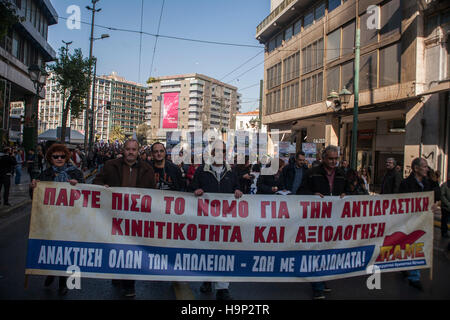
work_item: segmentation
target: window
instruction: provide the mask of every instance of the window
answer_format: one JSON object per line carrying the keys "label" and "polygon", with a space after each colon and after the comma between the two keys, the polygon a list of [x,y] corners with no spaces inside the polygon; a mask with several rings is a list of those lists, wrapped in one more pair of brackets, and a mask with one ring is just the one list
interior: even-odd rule
{"label": "window", "polygon": [[323,1],[320,5],[315,8],[314,12],[315,17],[315,21],[317,21],[324,17],[325,13],[325,4]]}
{"label": "window", "polygon": [[341,33],[341,29],[338,29],[327,35],[327,62],[329,62],[338,59],[340,55],[340,49]]}
{"label": "window", "polygon": [[372,44],[378,41],[378,31],[376,28],[372,29],[367,28],[367,22],[369,18],[373,19],[372,15],[374,14],[371,12],[365,12],[360,18],[361,31],[360,35],[361,43],[361,47],[371,44]]}
{"label": "window", "polygon": [[306,47],[306,48],[302,49],[303,61],[303,65],[302,74],[304,74],[312,71],[322,67],[323,65],[323,61],[324,43],[322,38]]}
{"label": "window", "polygon": [[401,13],[400,0],[392,0],[381,6],[381,22],[380,35],[383,37],[388,36],[392,34],[400,32],[401,24]]}
{"label": "window", "polygon": [[326,78],[327,84],[326,94],[327,96],[333,91],[339,92],[340,88],[340,67],[338,66],[327,70],[327,80]]}
{"label": "window", "polygon": [[401,56],[400,43],[397,43],[380,50],[380,64],[379,68],[380,78],[380,86],[386,86],[399,83],[400,81],[400,66]]}
{"label": "window", "polygon": [[284,37],[285,41],[287,41],[291,39],[293,35],[293,27],[292,25],[290,26],[285,30],[285,34]]}
{"label": "window", "polygon": [[353,51],[355,40],[355,21],[353,21],[342,28],[342,56],[344,56],[348,54],[352,54],[354,50]]}
{"label": "window", "polygon": [[377,88],[377,53],[375,50],[374,52],[361,56],[360,67],[360,84],[359,86],[361,91],[364,90],[371,90]]}
{"label": "window", "polygon": [[321,72],[312,76],[302,80],[302,106],[304,106],[318,102],[323,99],[323,73]]}
{"label": "window", "polygon": [[293,31],[294,35],[295,35],[301,32],[302,21],[301,17],[297,22],[295,22]]}
{"label": "window", "polygon": [[328,12],[330,12],[337,8],[337,7],[341,5],[341,0],[329,0],[328,3]]}
{"label": "window", "polygon": [[287,58],[283,61],[284,65],[283,83],[291,80],[299,76],[300,53],[298,52],[293,55]]}
{"label": "window", "polygon": [[313,24],[314,20],[314,11],[311,10],[310,12],[305,15],[304,20],[304,27],[305,29],[311,25]]}
{"label": "window", "polygon": [[346,63],[342,65],[342,87],[346,87],[350,92],[354,92],[354,85],[353,87],[354,81],[354,62],[353,60],[351,61]]}

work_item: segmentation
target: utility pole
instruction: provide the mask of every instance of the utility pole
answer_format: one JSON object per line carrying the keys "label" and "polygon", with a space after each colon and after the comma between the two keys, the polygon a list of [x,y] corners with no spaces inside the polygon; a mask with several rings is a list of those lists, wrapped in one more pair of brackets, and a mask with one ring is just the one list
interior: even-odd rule
{"label": "utility pole", "polygon": [[354,171],[357,169],[357,149],[358,127],[358,117],[359,95],[359,80],[360,58],[360,24],[357,20],[357,24],[355,40],[355,52],[354,75],[354,96],[353,119],[352,139],[351,150],[351,167]]}
{"label": "utility pole", "polygon": [[[93,7],[85,6],[88,10],[92,11],[91,31],[90,42],[89,62],[90,61],[89,67],[89,71],[88,75],[89,79],[89,83],[91,83],[91,81],[92,57],[94,37],[94,27],[95,13],[100,11],[102,9],[96,9],[96,3],[100,0],[91,0]],[[85,120],[85,130],[84,145],[84,149],[87,157],[88,146],[89,124],[89,109],[93,110],[93,108],[90,108],[90,91],[87,95],[86,101]]]}
{"label": "utility pole", "polygon": [[[90,126],[89,145],[89,152],[93,152],[93,144],[95,132],[94,133],[95,121],[95,114],[94,110],[95,98],[96,78],[96,68],[97,60],[98,59],[94,58],[94,70],[92,94],[92,98],[91,100],[92,104],[90,122]],[[98,104],[98,99],[97,102]]]}
{"label": "utility pole", "polygon": [[[68,55],[69,45],[70,45],[74,42],[72,41],[67,42],[63,40],[62,41],[65,45],[65,56],[67,60]],[[64,112],[65,102],[65,91],[64,89],[62,100],[62,112]],[[65,143],[65,137],[60,137],[62,143]],[[62,123],[62,116],[61,118],[61,132],[63,131],[62,128],[63,125],[66,125]],[[69,135],[69,143],[70,141],[70,133]]]}
{"label": "utility pole", "polygon": [[258,125],[259,131],[261,131],[262,125],[262,110],[263,92],[263,80],[260,80],[260,90],[259,107],[259,120]]}

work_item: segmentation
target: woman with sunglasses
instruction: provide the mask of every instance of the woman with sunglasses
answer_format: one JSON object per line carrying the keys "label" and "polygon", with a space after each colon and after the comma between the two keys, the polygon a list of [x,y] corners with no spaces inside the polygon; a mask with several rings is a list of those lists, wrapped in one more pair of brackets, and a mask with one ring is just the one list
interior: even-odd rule
{"label": "woman with sunglasses", "polygon": [[[71,154],[65,145],[61,144],[53,144],[48,150],[46,154],[46,159],[49,164],[49,167],[41,173],[38,179],[33,179],[31,183],[31,188],[33,191],[39,181],[68,182],[72,185],[76,185],[78,183],[84,183],[84,178],[82,172],[70,163],[69,162]],[[59,276],[59,295],[65,295],[68,291],[66,284],[67,277]],[[47,276],[45,283],[45,287],[50,286],[54,280],[54,276]]]}

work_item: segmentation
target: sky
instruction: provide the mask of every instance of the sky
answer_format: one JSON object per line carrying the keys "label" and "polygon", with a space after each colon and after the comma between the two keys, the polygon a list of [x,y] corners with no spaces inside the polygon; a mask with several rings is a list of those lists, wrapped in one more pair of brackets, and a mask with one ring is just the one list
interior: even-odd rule
{"label": "sky", "polygon": [[[263,46],[255,39],[256,27],[270,12],[270,0],[101,0],[95,5],[102,10],[95,14],[94,38],[98,38],[105,33],[110,34],[109,38],[94,41],[93,54],[97,59],[97,75],[109,74],[113,71],[128,80],[145,84],[150,75],[154,77],[190,73],[200,73],[237,87],[242,96],[241,113],[258,109],[259,83],[264,77],[264,59]],[[56,53],[65,42],[73,41],[69,48],[72,53],[75,48],[81,48],[84,56],[89,57],[90,26],[92,14],[85,6],[92,6],[91,0],[50,0],[59,17],[58,24],[49,26],[48,41]],[[142,31],[155,35],[237,44],[240,46],[230,46],[179,40],[142,34],[142,40],[139,32],[141,28],[141,11],[142,13]],[[72,5],[79,6],[81,28],[69,28],[67,22],[76,19],[76,12],[70,10]],[[107,28],[133,30],[138,32],[125,32]]]}

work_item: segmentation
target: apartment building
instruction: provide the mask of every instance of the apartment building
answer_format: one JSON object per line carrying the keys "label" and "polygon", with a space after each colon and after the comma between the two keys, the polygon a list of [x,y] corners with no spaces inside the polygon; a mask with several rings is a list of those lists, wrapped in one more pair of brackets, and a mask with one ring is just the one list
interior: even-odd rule
{"label": "apartment building", "polygon": [[[64,99],[68,99],[60,92],[54,73],[51,72],[47,79],[45,87],[45,99],[39,101],[39,115],[38,119],[39,125],[39,134],[50,129],[55,129],[62,126],[62,119],[64,103]],[[102,140],[107,140],[109,132],[109,111],[106,106],[108,101],[111,101],[111,82],[102,76],[96,78],[95,85],[95,89],[94,106],[96,123],[95,132],[97,139]],[[82,112],[76,117],[72,116],[69,111],[66,126],[72,129],[78,131],[84,135],[84,112]],[[91,94],[92,92],[92,84],[91,86]]]}
{"label": "apartment building", "polygon": [[[95,140],[108,141],[110,129],[115,126],[121,127],[127,136],[131,136],[136,130],[137,126],[144,123],[145,87],[136,83],[127,80],[113,72],[111,75],[102,75],[96,77],[95,82],[94,99],[90,99],[94,106],[94,117],[95,121],[94,130]],[[55,129],[62,126],[63,97],[59,90],[58,85],[52,72],[47,79],[45,99],[39,101],[39,132],[41,133],[49,129]],[[84,119],[85,113],[81,112],[77,118],[69,114],[67,124],[72,130],[76,130],[80,132],[84,135],[85,124]],[[92,94],[92,84],[91,86],[90,94]]]}
{"label": "apartment building", "polygon": [[166,141],[166,133],[175,130],[205,130],[214,128],[222,132],[235,127],[235,115],[240,109],[240,94],[237,93],[237,88],[201,74],[191,74],[157,77],[154,82],[150,83],[147,90],[146,111],[146,123],[150,128],[148,141]]}
{"label": "apartment building", "polygon": [[[136,130],[137,126],[145,123],[145,110],[146,88],[145,86],[135,82],[129,81],[124,78],[119,76],[114,71],[109,75],[101,78],[110,82],[111,90],[111,109],[109,123],[109,128],[119,126],[123,129],[126,136],[131,136]],[[97,117],[97,125],[100,125],[101,120]],[[105,120],[103,120],[103,126],[104,124]]]}
{"label": "apartment building", "polygon": [[[5,2],[11,3],[15,11],[15,15],[22,19],[19,22],[9,27],[6,35],[0,39],[0,106],[2,135],[8,131],[10,109],[10,102],[19,101],[24,102],[25,108],[25,127],[29,128],[33,126],[32,106],[35,100],[36,90],[29,76],[28,68],[32,65],[44,66],[46,62],[53,60],[56,56],[55,52],[47,42],[48,31],[48,27],[57,23],[58,17],[54,8],[49,0],[10,0]],[[42,99],[44,96],[44,89],[38,94]]]}
{"label": "apartment building", "polygon": [[349,103],[336,108],[326,102],[331,93],[339,93],[345,88],[353,94],[354,86],[355,37],[358,26],[360,30],[359,108],[357,140],[357,167],[368,167],[374,182],[379,184],[384,172],[384,162],[387,157],[394,157],[403,167],[404,176],[409,174],[412,159],[419,156],[426,158],[431,167],[440,171],[445,180],[449,161],[448,155],[449,127],[449,49],[448,44],[450,5],[449,1],[353,0],[280,0],[271,2],[271,12],[256,28],[256,38],[266,46],[263,107],[263,123],[268,125],[268,130],[277,129],[284,133],[285,140],[297,141],[297,150],[301,150],[301,143],[316,143],[318,150],[329,144],[339,145],[342,157],[350,159],[354,98],[352,94]]}

